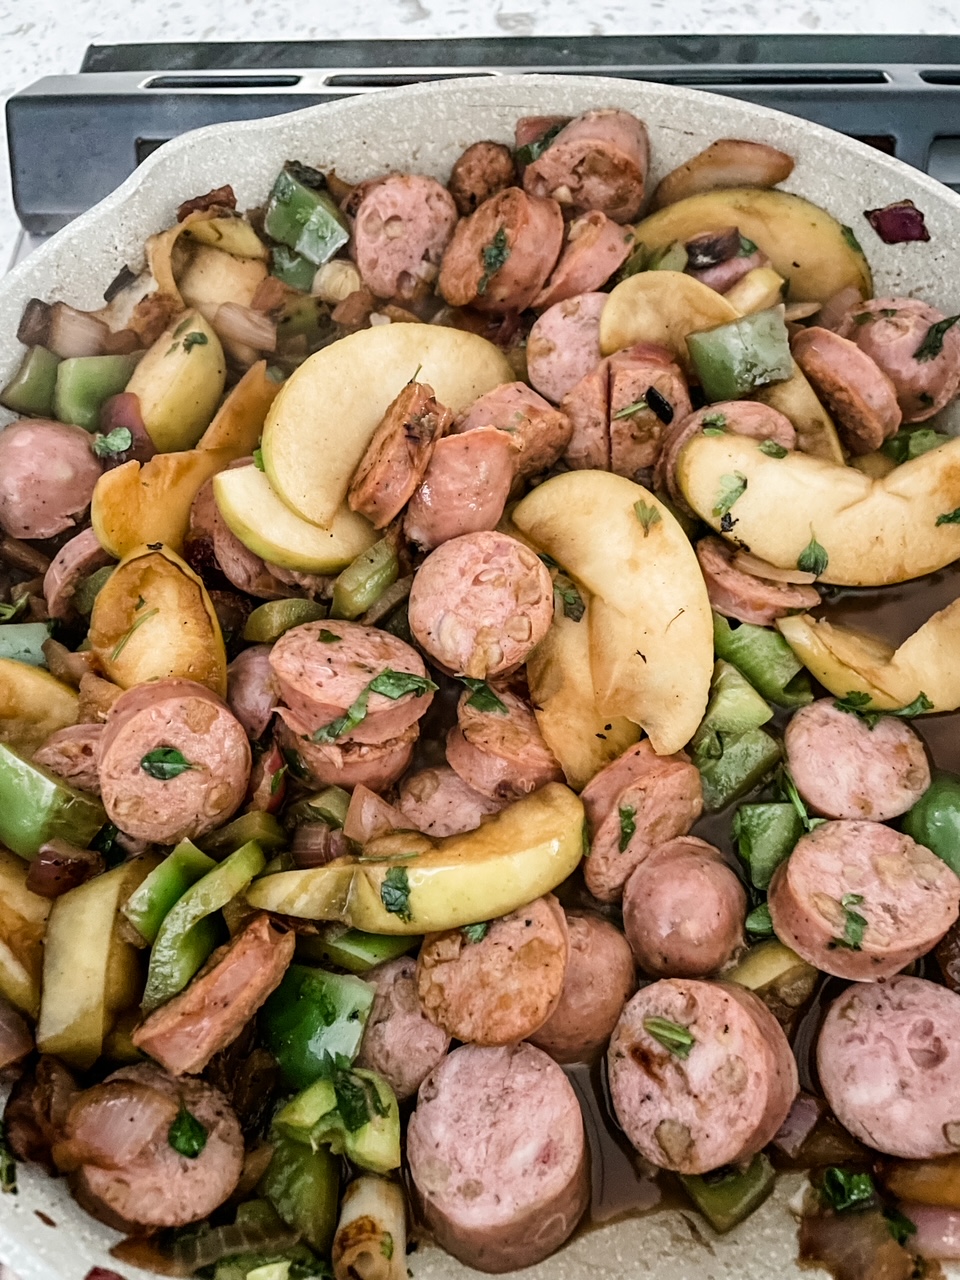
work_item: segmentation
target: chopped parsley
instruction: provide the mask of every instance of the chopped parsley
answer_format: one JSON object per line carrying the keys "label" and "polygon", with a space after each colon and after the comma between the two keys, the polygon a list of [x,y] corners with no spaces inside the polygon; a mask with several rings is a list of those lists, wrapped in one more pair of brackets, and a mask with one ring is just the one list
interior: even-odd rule
{"label": "chopped parsley", "polygon": [[328,1081],[333,1085],[337,1105],[336,1109],[348,1133],[356,1133],[367,1125],[375,1115],[383,1118],[389,1114],[389,1106],[384,1104],[374,1083],[366,1079],[353,1070],[350,1059],[345,1054],[324,1052],[320,1062],[320,1079]]}
{"label": "chopped parsley", "polygon": [[713,437],[721,437],[727,434],[722,428],[710,426],[712,427],[704,427],[702,433],[704,436]]}
{"label": "chopped parsley", "polygon": [[125,427],[117,427],[105,435],[98,433],[93,436],[92,449],[96,456],[101,458],[116,456],[125,452],[131,448],[133,443],[133,436],[131,430]]}
{"label": "chopped parsley", "polygon": [[829,556],[824,547],[817,540],[812,533],[810,541],[798,558],[797,567],[800,571],[811,573],[816,577],[820,577],[827,569],[829,562]]}
{"label": "chopped parsley", "polygon": [[841,230],[844,241],[851,249],[858,253],[862,254],[863,250],[852,228],[846,225],[841,225]]}
{"label": "chopped parsley", "polygon": [[438,686],[427,678],[404,672],[398,672],[388,668],[372,679],[344,714],[309,735],[311,741],[318,743],[331,743],[349,733],[366,718],[370,694],[377,693],[395,701],[412,692],[417,698],[428,692],[436,691]]}
{"label": "chopped parsley", "polygon": [[728,420],[725,414],[718,411],[705,416],[702,420],[702,426],[705,428],[725,428]]}
{"label": "chopped parsley", "polygon": [[632,416],[641,411],[650,408],[646,399],[640,399],[628,405],[613,415],[613,420],[617,420]]}
{"label": "chopped parsley", "polygon": [[740,234],[740,246],[737,257],[749,257],[758,251],[758,246],[749,239]]}
{"label": "chopped parsley", "polygon": [[792,804],[804,828],[808,832],[821,825],[824,819],[811,818],[802,799],[799,794],[792,776],[786,767],[782,767],[778,780],[778,789],[783,799]]}
{"label": "chopped parsley", "polygon": [[187,334],[183,339],[183,347],[185,352],[188,353],[196,346],[203,346],[208,344],[208,336],[202,332],[194,331]]}
{"label": "chopped parsley", "polygon": [[899,1245],[903,1246],[907,1244],[910,1236],[916,1234],[917,1230],[916,1224],[898,1209],[886,1207],[882,1210],[882,1215],[886,1222],[890,1234]]}
{"label": "chopped parsley", "polygon": [[179,1113],[168,1129],[168,1144],[180,1155],[189,1159],[196,1159],[203,1151],[207,1141],[208,1132],[205,1126],[181,1103]]}
{"label": "chopped parsley", "polygon": [[858,1211],[873,1208],[877,1201],[876,1189],[870,1174],[845,1170],[837,1167],[829,1167],[824,1172],[821,1182],[821,1195],[825,1202],[837,1212]]}
{"label": "chopped parsley", "polygon": [[852,909],[862,904],[864,900],[863,895],[850,893],[844,895],[840,900],[840,904],[844,912],[844,931],[842,937],[834,940],[834,946],[857,951],[861,950],[864,933],[868,923],[865,917]]}
{"label": "chopped parsley", "polygon": [[564,615],[577,623],[582,620],[586,607],[583,598],[575,584],[565,576],[558,576],[554,583],[554,594],[561,602]]}
{"label": "chopped parsley", "polygon": [[951,512],[940,515],[936,521],[936,527],[951,524],[960,524],[960,506]]}
{"label": "chopped parsley", "polygon": [[481,679],[468,677],[460,677],[461,681],[471,693],[465,704],[481,712],[502,715],[508,715],[508,708],[487,682]]}
{"label": "chopped parsley", "polygon": [[898,464],[911,460],[949,441],[952,437],[937,432],[931,429],[923,429],[912,431],[900,431],[882,444],[882,452]]}
{"label": "chopped parsley", "polygon": [[492,278],[503,266],[510,256],[511,250],[508,244],[505,228],[501,226],[497,231],[492,240],[482,251],[483,273],[478,283],[476,293],[483,297]]}
{"label": "chopped parsley", "polygon": [[470,943],[479,943],[484,939],[490,927],[490,922],[479,922],[461,927],[461,932],[465,939]]}
{"label": "chopped parsley", "polygon": [[844,698],[834,700],[834,707],[840,711],[858,715],[872,731],[883,716],[893,716],[901,718],[909,718],[931,711],[934,704],[922,690],[916,699],[905,707],[886,711],[869,710],[872,699],[869,694],[858,691],[848,691]]}
{"label": "chopped parsley", "polygon": [[284,783],[284,780],[289,768],[288,764],[284,763],[272,776],[270,782],[270,796],[273,797],[277,795]]}
{"label": "chopped parsley", "polygon": [[758,445],[760,452],[770,457],[777,459],[787,456],[788,450],[776,442],[770,439],[766,439]]}
{"label": "chopped parsley", "polygon": [[[139,627],[155,616],[159,614],[159,608],[154,608],[136,620],[128,630],[121,638],[111,653],[111,661],[117,661],[127,644]],[[137,608],[142,607],[138,604]]]}
{"label": "chopped parsley", "polygon": [[722,487],[713,510],[713,515],[721,517],[729,513],[731,509],[746,490],[748,482],[746,477],[741,472],[736,472],[731,475],[727,474],[721,477],[721,483]]}
{"label": "chopped parsley", "polygon": [[253,450],[253,463],[256,469],[262,472],[265,470],[261,448],[258,447]]}
{"label": "chopped parsley", "polygon": [[644,1030],[673,1055],[684,1060],[688,1058],[696,1040],[687,1027],[662,1017],[650,1016],[643,1020]]}
{"label": "chopped parsley", "polygon": [[321,629],[318,635],[319,642],[327,644],[332,643],[339,642],[342,637],[326,629]]}
{"label": "chopped parsley", "polygon": [[946,318],[930,326],[923,340],[914,353],[914,359],[919,362],[926,362],[934,359],[941,354],[944,338],[949,329],[960,321],[960,313]]}
{"label": "chopped parsley", "polygon": [[184,773],[195,768],[178,749],[171,747],[159,747],[147,753],[140,761],[142,770],[155,779],[162,781],[172,780]]}
{"label": "chopped parsley", "polygon": [[619,822],[620,826],[619,851],[624,852],[627,848],[636,831],[635,815],[636,811],[634,807],[624,806],[619,808]]}
{"label": "chopped parsley", "polygon": [[391,867],[380,886],[381,902],[388,913],[395,915],[403,922],[409,923],[412,918],[409,903],[410,890],[408,874],[405,867]]}
{"label": "chopped parsley", "polygon": [[644,531],[644,539],[648,536],[652,527],[661,522],[662,518],[658,509],[642,500],[638,500],[634,505],[635,514]]}
{"label": "chopped parsley", "polygon": [[0,1193],[14,1195],[18,1194],[17,1177],[17,1161],[9,1146],[5,1133],[0,1133]]}
{"label": "chopped parsley", "polygon": [[515,153],[515,161],[520,166],[528,165],[536,161],[551,144],[556,137],[568,122],[564,120],[557,123],[548,128],[540,137],[520,148]]}
{"label": "chopped parsley", "polygon": [[774,930],[769,906],[765,901],[753,909],[747,916],[745,920],[745,929],[753,938],[764,938],[773,936]]}

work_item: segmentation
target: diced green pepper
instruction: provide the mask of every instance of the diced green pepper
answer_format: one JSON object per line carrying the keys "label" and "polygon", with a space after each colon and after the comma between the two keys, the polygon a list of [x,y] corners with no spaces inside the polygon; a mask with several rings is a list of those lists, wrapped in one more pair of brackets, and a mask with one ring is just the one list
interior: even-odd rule
{"label": "diced green pepper", "polygon": [[751,881],[756,888],[764,890],[768,888],[774,872],[789,855],[804,831],[803,823],[792,803],[766,803],[741,805],[734,818],[733,834],[738,846],[738,853],[748,867]]}
{"label": "diced green pepper", "polygon": [[151,950],[147,980],[142,1005],[147,1012],[170,999],[185,987],[216,946],[221,932],[214,916],[245,888],[266,864],[263,853],[257,842],[250,842],[239,849],[193,884],[178,900],[163,920]]}
{"label": "diced green pepper", "polygon": [[266,602],[254,609],[247,619],[243,632],[243,640],[255,643],[272,643],[292,627],[323,619],[327,616],[327,607],[312,600],[297,597]]}
{"label": "diced green pepper", "polygon": [[0,843],[26,860],[32,860],[44,844],[58,837],[79,848],[87,848],[107,819],[100,801],[94,795],[73,788],[52,772],[26,759],[7,744],[0,743]]}
{"label": "diced green pepper", "polygon": [[272,251],[272,274],[290,287],[306,293],[310,292],[318,267],[308,259],[297,253],[285,244],[278,244]]}
{"label": "diced green pepper", "polygon": [[41,345],[29,349],[15,375],[0,393],[0,404],[17,414],[47,418],[52,416],[59,358]]}
{"label": "diced green pepper", "polygon": [[342,214],[328,193],[307,186],[294,175],[289,165],[277,177],[268,200],[263,228],[272,239],[286,245],[317,266],[329,260],[349,240],[349,230]]}
{"label": "diced green pepper", "polygon": [[679,272],[684,272],[688,262],[688,251],[682,242],[676,241],[668,245],[663,249],[652,256],[647,265],[646,270],[667,270]]}
{"label": "diced green pepper", "polygon": [[404,955],[419,945],[420,940],[417,936],[371,934],[339,925],[323,927],[318,935],[305,935],[298,940],[298,956],[306,960],[331,963],[349,972],[362,975],[376,966]]}
{"label": "diced green pepper", "polygon": [[772,1192],[775,1182],[776,1174],[768,1158],[761,1151],[745,1170],[723,1169],[701,1176],[681,1175],[680,1180],[694,1204],[718,1233],[726,1232],[746,1219]]}
{"label": "diced green pepper", "polygon": [[262,1007],[260,1023],[265,1043],[277,1059],[285,1082],[292,1088],[305,1089],[324,1074],[326,1058],[339,1054],[352,1061],[357,1054],[374,996],[374,987],[352,975],[337,975],[295,963],[289,967],[280,985]]}
{"label": "diced green pepper", "polygon": [[106,565],[80,581],[74,592],[73,604],[78,613],[84,616],[90,616],[98,593],[116,570],[116,565]]}
{"label": "diced green pepper", "polygon": [[773,716],[772,709],[735,666],[721,659],[715,665],[711,686],[711,693],[704,718],[692,741],[694,759],[696,763],[720,757],[722,751],[720,735],[736,736],[767,723]]}
{"label": "diced green pepper", "polygon": [[389,539],[382,539],[360,555],[338,576],[334,584],[331,618],[355,619],[368,610],[399,575],[399,563],[395,546]]}
{"label": "diced green pepper", "polygon": [[746,315],[737,320],[714,329],[688,334],[687,345],[706,398],[712,402],[743,398],[759,387],[793,377],[793,365],[783,307],[776,307]]}
{"label": "diced green pepper", "polygon": [[614,279],[615,283],[619,283],[624,280],[647,269],[647,264],[650,259],[650,253],[642,242],[637,241]]}
{"label": "diced green pepper", "polygon": [[46,665],[46,659],[41,646],[50,638],[51,632],[50,624],[45,622],[11,623],[0,625],[0,658],[12,660],[39,667]]}
{"label": "diced green pepper", "polygon": [[256,842],[266,853],[287,847],[288,840],[277,818],[272,814],[261,811],[253,811],[242,815],[220,829],[200,838],[197,842],[204,852],[218,860],[251,842]]}
{"label": "diced green pepper", "polygon": [[121,908],[122,912],[147,943],[153,943],[165,918],[176,903],[190,887],[215,867],[216,863],[188,840],[184,840],[150,873]]}
{"label": "diced green pepper", "polygon": [[719,758],[708,761],[700,766],[704,808],[709,812],[717,812],[748,792],[761,781],[780,761],[780,744],[763,730],[758,727],[734,738],[721,738],[723,752]]}
{"label": "diced green pepper", "polygon": [[99,428],[101,407],[108,398],[123,391],[130,379],[142,353],[80,357],[63,360],[58,366],[54,399],[54,416],[62,422],[78,425],[91,432]]}
{"label": "diced green pepper", "polygon": [[271,1134],[273,1152],[270,1163],[259,1187],[283,1220],[297,1231],[310,1246],[323,1255],[329,1250],[336,1227],[339,1193],[339,1161],[326,1146],[314,1149],[309,1145],[288,1138],[274,1130]]}
{"label": "diced green pepper", "polygon": [[316,1146],[327,1144],[335,1154],[344,1155],[356,1165],[376,1173],[385,1173],[399,1167],[401,1161],[399,1109],[393,1090],[383,1078],[373,1071],[348,1067],[343,1059],[339,1065],[327,1058],[328,1077],[320,1079],[292,1100],[277,1113],[274,1123],[276,1129],[294,1140]]}
{"label": "diced green pepper", "polygon": [[322,821],[339,828],[343,827],[350,802],[350,793],[339,787],[331,786],[296,803],[287,813],[287,817],[294,826],[316,821]]}
{"label": "diced green pepper", "polygon": [[935,853],[956,873],[960,876],[960,777],[946,772],[936,772],[927,790],[902,819],[902,830],[909,836]]}
{"label": "diced green pepper", "polygon": [[728,619],[714,612],[714,645],[717,656],[733,664],[763,697],[779,706],[791,708],[805,705],[813,700],[809,676],[785,639],[777,631],[744,622],[733,628]]}

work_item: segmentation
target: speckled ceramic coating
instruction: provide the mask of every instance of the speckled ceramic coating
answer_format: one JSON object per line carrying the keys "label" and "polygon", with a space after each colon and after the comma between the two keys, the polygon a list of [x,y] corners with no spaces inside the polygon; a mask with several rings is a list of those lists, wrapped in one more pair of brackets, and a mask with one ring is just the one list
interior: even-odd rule
{"label": "speckled ceramic coating", "polygon": [[[242,208],[262,202],[282,161],[294,157],[353,181],[393,167],[445,177],[458,153],[479,137],[511,141],[516,117],[527,114],[575,114],[590,107],[621,106],[646,120],[653,145],[653,181],[719,136],[765,140],[792,154],[799,163],[785,187],[820,203],[856,231],[874,270],[876,293],[920,296],[952,315],[960,308],[960,196],[903,164],[820,127],[764,108],[691,90],[613,79],[512,75],[493,80],[447,82],[373,94],[267,120],[207,128],[169,143],[153,154],[117,192],[65,229],[0,283],[0,378],[7,380],[23,352],[14,336],[24,304],[32,295],[94,309],[121,266],[141,267],[145,237],[171,223],[181,200],[231,182]],[[796,1268],[796,1225],[785,1206],[802,1182],[797,1176],[782,1179],[774,1196],[739,1228],[719,1238],[697,1214],[667,1211],[612,1224],[578,1237],[558,1255],[522,1273],[525,1280],[771,1280],[801,1280],[816,1273]],[[148,1274],[112,1261],[106,1251],[118,1237],[89,1218],[73,1203],[63,1183],[21,1166],[19,1195],[0,1197],[0,1258],[27,1280],[82,1280],[92,1266],[117,1267],[127,1280]],[[909,197],[925,212],[931,242],[883,246],[863,216],[863,210]],[[434,1248],[421,1247],[407,1259],[415,1280],[461,1280],[475,1274]],[[952,429],[960,433],[960,411],[953,406]],[[36,1215],[39,1210],[57,1225],[49,1226]]]}

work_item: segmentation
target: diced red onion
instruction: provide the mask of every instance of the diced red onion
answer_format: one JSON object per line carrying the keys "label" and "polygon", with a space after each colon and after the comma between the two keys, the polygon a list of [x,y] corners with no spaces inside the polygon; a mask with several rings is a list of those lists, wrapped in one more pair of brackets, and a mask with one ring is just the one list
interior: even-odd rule
{"label": "diced red onion", "polygon": [[42,846],[36,857],[30,864],[25,886],[31,891],[46,898],[55,898],[85,882],[104,870],[104,863],[100,854],[90,849],[80,849],[60,839],[55,839]]}
{"label": "diced red onion", "polygon": [[33,1037],[26,1021],[18,1011],[7,1001],[0,996],[0,1071],[20,1061],[28,1055],[34,1047]]}
{"label": "diced red onion", "polygon": [[45,346],[62,359],[101,355],[105,353],[110,333],[109,327],[96,316],[76,309],[65,303],[57,302],[51,306]]}
{"label": "diced red onion", "polygon": [[930,241],[930,235],[926,226],[923,212],[917,208],[912,200],[906,199],[881,208],[865,211],[865,216],[882,241],[887,244],[895,244],[919,241]]}
{"label": "diced red onion", "polygon": [[911,1249],[927,1259],[936,1260],[960,1260],[960,1211],[944,1207],[913,1204],[901,1205],[901,1211],[917,1228],[916,1235],[911,1236],[908,1243]]}
{"label": "diced red onion", "polygon": [[362,845],[369,841],[397,830],[408,829],[410,824],[401,812],[361,783],[354,788],[343,826],[343,836]]}
{"label": "diced red onion", "polygon": [[134,1162],[145,1149],[165,1137],[179,1110],[179,1103],[176,1097],[134,1081],[116,1081],[98,1085],[81,1093],[70,1108],[65,1125],[65,1138],[54,1147],[54,1161],[63,1172],[70,1172],[84,1164],[107,1169],[122,1169]]}
{"label": "diced red onion", "polygon": [[809,1136],[813,1131],[825,1110],[825,1104],[819,1099],[809,1094],[801,1092],[797,1095],[785,1120],[772,1141],[788,1158],[795,1159]]}
{"label": "diced red onion", "polygon": [[350,852],[346,838],[341,830],[333,828],[322,822],[315,822],[297,826],[291,839],[290,851],[297,869],[306,869],[323,865],[339,857],[345,856]]}
{"label": "diced red onion", "polygon": [[220,305],[213,319],[213,326],[220,338],[262,352],[271,352],[275,350],[277,340],[276,323],[263,313],[236,303],[227,302]]}

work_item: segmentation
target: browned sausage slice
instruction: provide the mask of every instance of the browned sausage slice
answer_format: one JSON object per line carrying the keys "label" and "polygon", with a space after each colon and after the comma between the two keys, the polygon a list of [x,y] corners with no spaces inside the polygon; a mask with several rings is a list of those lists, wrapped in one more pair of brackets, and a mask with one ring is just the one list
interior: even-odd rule
{"label": "browned sausage slice", "polygon": [[533,387],[550,401],[559,405],[568,393],[600,363],[602,356],[599,341],[600,316],[608,298],[606,293],[592,292],[569,298],[548,308],[536,320],[529,334],[526,348],[528,377]]}
{"label": "browned sausage slice", "polygon": [[931,773],[923,742],[910,725],[899,719],[884,715],[872,727],[858,716],[839,710],[831,699],[822,699],[798,710],[788,723],[784,740],[790,770],[802,798],[816,812],[832,819],[863,819],[880,823],[901,815],[911,808],[930,785]]}
{"label": "browned sausage slice", "polygon": [[769,440],[787,450],[796,448],[796,431],[789,419],[778,411],[763,404],[749,401],[727,401],[704,407],[684,418],[676,417],[664,432],[663,442],[655,473],[655,481],[658,491],[666,490],[674,501],[684,510],[690,511],[676,482],[676,471],[680,453],[691,438],[705,429],[728,431],[762,441]]}
{"label": "browned sausage slice", "polygon": [[100,794],[99,762],[103,725],[85,723],[66,727],[51,734],[34,754],[33,758],[36,763],[54,772],[78,789]]}
{"label": "browned sausage slice", "polygon": [[44,576],[43,593],[50,617],[57,619],[69,618],[73,613],[73,597],[76,589],[82,580],[99,569],[113,563],[115,559],[102,548],[93,529],[88,528],[71,539],[58,551]]}
{"label": "browned sausage slice", "polygon": [[589,1171],[582,1116],[575,1092],[559,1066],[534,1046],[522,1044],[503,1048],[461,1047],[445,1058],[420,1088],[417,1107],[407,1127],[407,1158],[424,1220],[439,1244],[465,1264],[499,1274],[531,1265],[551,1255],[571,1234],[589,1201]]}
{"label": "browned sausage slice", "polygon": [[695,544],[695,551],[706,585],[711,607],[724,616],[760,626],[771,626],[778,618],[815,608],[820,604],[820,596],[815,587],[768,580],[743,571],[734,564],[736,549],[717,536],[708,536]]}
{"label": "browned sausage slice", "polygon": [[398,807],[412,827],[431,837],[444,837],[474,830],[479,827],[484,817],[500,811],[504,802],[486,796],[469,787],[450,766],[442,766],[422,770],[405,778],[401,786]]}
{"label": "browned sausage slice", "polygon": [[416,984],[416,960],[410,956],[404,956],[372,969],[364,979],[375,985],[376,992],[357,1059],[357,1065],[378,1072],[390,1085],[401,1102],[416,1093],[423,1081],[445,1056],[450,1046],[450,1036],[426,1017],[419,1001]]}
{"label": "browned sausage slice", "polygon": [[[219,570],[235,588],[258,598],[270,600],[285,598],[292,594],[260,557],[246,547],[228,527],[217,506],[210,479],[200,488],[191,506],[189,526],[184,546],[184,558],[200,576],[208,575],[211,570]],[[240,465],[250,465],[247,459]]]}
{"label": "browned sausage slice", "polygon": [[570,116],[525,116],[517,119],[514,130],[515,148],[519,150],[541,140],[550,131],[562,127],[570,122]]}
{"label": "browned sausage slice", "polygon": [[433,284],[444,251],[457,224],[458,214],[453,197],[436,179],[420,175],[393,174],[367,188],[357,209],[353,231],[353,253],[364,282],[376,297],[409,300],[420,286]]}
{"label": "browned sausage slice", "polygon": [[636,219],[642,203],[649,160],[649,142],[645,124],[630,113],[619,109],[590,110],[572,121],[555,138],[541,157],[525,169],[524,189],[538,197],[548,197],[579,210],[600,210],[617,223],[626,223]]}
{"label": "browned sausage slice", "polygon": [[437,442],[422,482],[410,500],[403,524],[405,537],[422,550],[429,551],[452,538],[495,528],[502,516],[516,472],[521,443],[515,437],[492,426],[484,426],[463,434],[449,436]]}
{"label": "browned sausage slice", "polygon": [[493,141],[481,141],[471,145],[458,157],[453,166],[448,186],[460,214],[466,216],[472,214],[483,202],[503,189],[515,185],[516,174],[513,156],[509,148]]}
{"label": "browned sausage slice", "polygon": [[570,420],[572,428],[571,437],[564,456],[565,462],[573,469],[595,469],[610,470],[609,389],[609,360],[603,360],[564,395],[560,407]]}
{"label": "browned sausage slice", "polygon": [[902,418],[895,385],[883,370],[856,344],[829,330],[814,326],[800,331],[793,339],[792,348],[794,357],[835,419],[848,449],[857,456],[872,452],[899,429]]}
{"label": "browned sausage slice", "polygon": [[769,905],[776,935],[806,960],[827,973],[857,981],[876,982],[890,977],[934,947],[960,915],[960,880],[944,862],[909,837],[878,823],[845,820],[826,822],[801,838],[787,861],[775,873],[769,889]]}
{"label": "browned sausage slice", "polygon": [[551,275],[531,305],[538,310],[543,310],[563,300],[601,288],[626,260],[633,248],[634,240],[632,229],[622,227],[597,209],[575,218],[568,226],[565,243],[560,258]]}
{"label": "browned sausage slice", "polygon": [[640,343],[609,358],[609,406],[610,466],[615,473],[634,480],[645,468],[651,468],[660,456],[663,435],[671,422],[688,417],[692,409],[685,377],[669,351],[653,344]]}
{"label": "browned sausage slice", "polygon": [[266,732],[279,701],[277,683],[270,660],[271,645],[256,645],[242,651],[228,666],[228,685],[227,700],[231,709],[251,739],[257,740]]}
{"label": "browned sausage slice", "polygon": [[280,708],[276,733],[277,741],[293,775],[318,787],[337,785],[348,789],[360,784],[379,792],[398,780],[409,767],[418,735],[418,727],[415,723],[397,736],[378,743],[362,743],[354,741],[339,741],[335,743],[313,743],[306,727],[290,710]]}
{"label": "browned sausage slice", "polygon": [[[701,1174],[733,1162],[748,1160],[770,1141],[783,1122],[798,1091],[797,1066],[785,1034],[764,1004],[746,988],[731,984],[684,979],[663,979],[642,989],[626,1004],[608,1051],[609,1086],[616,1114],[634,1147],[655,1165],[687,1174]],[[673,1039],[682,1052],[672,1052],[655,1033]]]}
{"label": "browned sausage slice", "polygon": [[446,749],[448,763],[468,786],[484,796],[503,801],[522,797],[551,781],[563,781],[562,768],[542,737],[532,708],[515,694],[498,687],[494,694],[505,710],[483,710],[471,704],[473,694],[463,693],[458,706],[458,724],[448,733]]}
{"label": "browned sausage slice", "polygon": [[960,1147],[960,996],[944,987],[922,979],[900,975],[883,984],[852,985],[830,1006],[817,1043],[817,1068],[823,1090],[834,1113],[847,1130],[864,1143],[884,1153],[910,1159],[927,1159],[956,1154]]}
{"label": "browned sausage slice", "polygon": [[81,427],[43,420],[21,421],[8,424],[0,433],[0,527],[11,536],[24,539],[47,539],[80,524],[90,503],[95,485],[102,472],[102,465],[92,451],[90,434]]}
{"label": "browned sausage slice", "polygon": [[521,450],[515,466],[517,474],[523,477],[537,475],[549,469],[561,456],[570,438],[571,426],[566,416],[522,382],[501,384],[477,400],[455,421],[454,430],[459,433],[468,432],[484,426],[493,426],[512,435]]}

